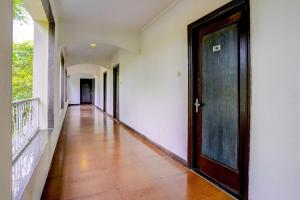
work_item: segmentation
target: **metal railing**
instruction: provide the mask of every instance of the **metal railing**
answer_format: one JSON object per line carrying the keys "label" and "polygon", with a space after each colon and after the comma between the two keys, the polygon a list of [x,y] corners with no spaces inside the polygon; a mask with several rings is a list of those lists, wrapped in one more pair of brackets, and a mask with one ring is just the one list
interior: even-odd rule
{"label": "metal railing", "polygon": [[12,150],[13,160],[15,160],[18,156],[30,142],[38,131],[39,129],[39,102],[40,102],[38,98],[31,98],[33,99],[29,99],[13,102],[12,107]]}

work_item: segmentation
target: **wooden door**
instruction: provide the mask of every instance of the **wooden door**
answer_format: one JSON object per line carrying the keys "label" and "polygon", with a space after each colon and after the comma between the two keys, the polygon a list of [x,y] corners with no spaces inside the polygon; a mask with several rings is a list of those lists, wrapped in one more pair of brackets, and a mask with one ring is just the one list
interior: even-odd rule
{"label": "wooden door", "polygon": [[248,147],[249,139],[248,116],[248,61],[247,16],[243,9],[234,8],[230,9],[227,8],[227,13],[222,17],[219,16],[203,24],[193,31],[193,47],[194,59],[192,64],[194,73],[192,95],[191,117],[193,129],[194,154],[192,167],[198,172],[217,183],[225,189],[241,198],[246,196],[247,186],[248,162]]}
{"label": "wooden door", "polygon": [[92,104],[93,102],[93,80],[91,79],[80,79],[80,103],[83,104]]}
{"label": "wooden door", "polygon": [[106,112],[107,108],[107,73],[106,71],[103,75],[103,112]]}
{"label": "wooden door", "polygon": [[113,117],[118,120],[119,120],[119,65],[116,65],[113,69]]}

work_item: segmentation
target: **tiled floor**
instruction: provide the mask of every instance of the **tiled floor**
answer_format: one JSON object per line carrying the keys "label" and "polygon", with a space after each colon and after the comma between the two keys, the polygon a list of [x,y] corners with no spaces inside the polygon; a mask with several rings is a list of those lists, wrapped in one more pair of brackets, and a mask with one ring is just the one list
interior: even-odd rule
{"label": "tiled floor", "polygon": [[94,107],[90,106],[76,106],[69,108],[53,160],[53,166],[49,174],[42,199],[58,200],[56,199],[115,200],[123,199],[126,200],[169,200],[185,199],[210,200],[226,200],[232,198],[202,178],[190,171],[184,166],[168,157],[164,152],[147,143],[142,139],[127,129],[112,120]]}

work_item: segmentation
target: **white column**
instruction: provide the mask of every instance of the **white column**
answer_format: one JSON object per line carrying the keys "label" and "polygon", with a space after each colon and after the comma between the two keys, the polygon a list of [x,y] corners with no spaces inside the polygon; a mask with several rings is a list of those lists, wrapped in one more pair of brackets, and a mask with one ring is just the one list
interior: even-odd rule
{"label": "white column", "polygon": [[0,25],[1,29],[0,34],[0,89],[1,93],[0,98],[0,164],[1,162],[0,171],[0,198],[8,200],[12,198],[12,172],[11,174],[12,166],[12,153],[11,140],[12,142],[11,133],[11,100],[12,102],[11,93],[11,76],[12,60],[11,62],[12,54],[12,29],[13,25],[12,16],[12,0],[0,0]]}
{"label": "white column", "polygon": [[47,129],[48,119],[48,106],[47,108],[48,102],[48,22],[44,21],[35,21],[34,26],[34,50],[33,73],[33,97],[36,97],[40,98],[40,111],[39,115],[40,119],[40,129]]}

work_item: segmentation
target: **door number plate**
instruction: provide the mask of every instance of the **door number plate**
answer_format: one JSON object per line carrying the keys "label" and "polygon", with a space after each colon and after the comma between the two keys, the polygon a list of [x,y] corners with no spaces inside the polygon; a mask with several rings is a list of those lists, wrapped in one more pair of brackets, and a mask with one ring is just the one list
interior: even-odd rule
{"label": "door number plate", "polygon": [[213,46],[213,52],[217,52],[221,50],[221,45],[215,45],[217,46]]}

